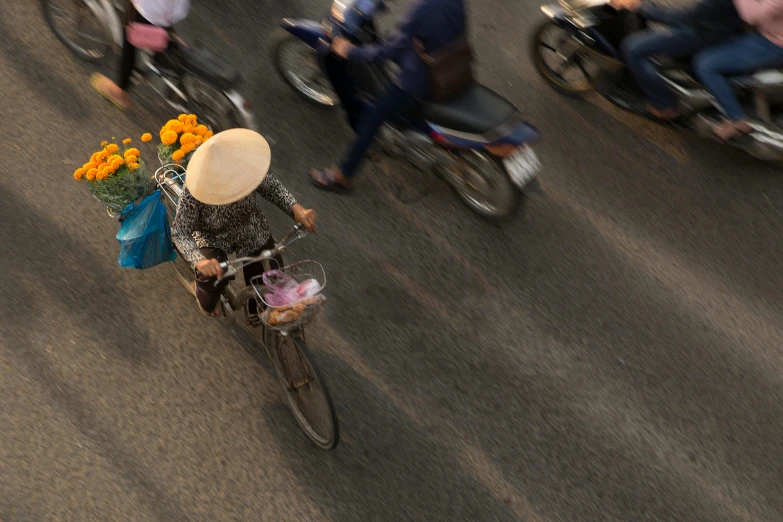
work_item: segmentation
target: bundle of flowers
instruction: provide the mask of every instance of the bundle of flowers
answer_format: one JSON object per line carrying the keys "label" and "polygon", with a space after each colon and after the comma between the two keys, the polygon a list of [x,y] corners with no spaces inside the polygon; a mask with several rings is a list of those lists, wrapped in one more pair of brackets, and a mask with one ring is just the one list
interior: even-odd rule
{"label": "bundle of flowers", "polygon": [[[145,193],[149,187],[151,180],[142,163],[139,149],[127,146],[131,143],[130,137],[122,141],[122,153],[118,144],[105,142],[101,143],[102,150],[94,153],[89,161],[75,171],[73,175],[76,180],[85,181],[91,193],[104,204],[112,216],[119,216],[122,210],[129,204],[135,201]],[[146,133],[141,139],[148,142],[151,136]]]}
{"label": "bundle of flowers", "polygon": [[196,148],[213,136],[213,132],[205,125],[199,123],[195,114],[180,114],[176,120],[170,120],[160,129],[160,138],[161,142],[158,147],[159,159],[162,164],[175,163],[185,166]]}

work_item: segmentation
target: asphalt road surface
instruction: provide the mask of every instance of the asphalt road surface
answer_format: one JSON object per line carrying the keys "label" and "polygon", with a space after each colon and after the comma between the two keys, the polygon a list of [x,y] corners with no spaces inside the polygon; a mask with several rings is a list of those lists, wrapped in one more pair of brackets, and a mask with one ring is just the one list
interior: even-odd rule
{"label": "asphalt road surface", "polygon": [[[307,333],[337,403],[343,440],[333,453],[315,449],[299,431],[251,334],[202,317],[166,265],[142,272],[117,267],[116,223],[70,174],[104,139],[155,131],[172,114],[143,87],[135,93],[135,109],[122,114],[93,91],[86,82],[92,67],[79,62],[52,36],[34,0],[3,0],[0,4],[0,336],[0,521],[73,521],[374,520],[666,521],[783,521],[783,448],[782,171],[709,142],[677,134],[597,102],[562,99],[533,74],[527,41],[540,16],[534,1],[473,0],[472,25],[484,82],[519,104],[542,131],[543,196],[530,200],[525,212],[501,228],[485,223],[463,208],[443,183],[387,157],[366,165],[353,196],[320,193],[307,183],[306,170],[338,160],[351,135],[340,114],[308,107],[275,76],[268,54],[268,36],[283,15],[320,17],[328,6],[318,1],[198,1],[181,30],[190,41],[199,40],[241,69],[263,133],[272,141],[275,171],[303,202],[317,209],[321,234],[296,249],[295,257],[319,259],[327,269],[329,309]],[[274,230],[285,231],[289,219],[270,208]]]}

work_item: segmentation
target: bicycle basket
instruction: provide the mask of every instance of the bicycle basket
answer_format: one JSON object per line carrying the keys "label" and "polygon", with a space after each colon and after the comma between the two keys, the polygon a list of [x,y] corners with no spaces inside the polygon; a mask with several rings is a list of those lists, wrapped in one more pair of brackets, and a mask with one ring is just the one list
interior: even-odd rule
{"label": "bicycle basket", "polygon": [[[310,280],[315,280],[319,286],[318,293],[281,305],[270,301],[271,290],[264,284],[264,274],[251,279],[251,284],[255,290],[256,298],[265,309],[261,315],[262,321],[269,327],[276,330],[292,330],[303,326],[315,319],[322,309],[326,299],[321,293],[326,285],[325,272],[321,264],[312,260],[303,260],[282,268],[278,271],[287,275],[300,284]],[[268,271],[265,275],[270,275]]]}

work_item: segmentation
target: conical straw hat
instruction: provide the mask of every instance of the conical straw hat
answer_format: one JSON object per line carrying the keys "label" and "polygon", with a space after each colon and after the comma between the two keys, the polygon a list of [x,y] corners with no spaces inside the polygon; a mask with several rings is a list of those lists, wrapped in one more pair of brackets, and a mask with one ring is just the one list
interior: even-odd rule
{"label": "conical straw hat", "polygon": [[203,203],[211,205],[226,205],[240,200],[252,193],[263,181],[269,169],[271,161],[271,151],[267,141],[259,134],[249,129],[232,129],[216,134],[197,149],[188,164],[186,179],[187,187],[194,198]]}

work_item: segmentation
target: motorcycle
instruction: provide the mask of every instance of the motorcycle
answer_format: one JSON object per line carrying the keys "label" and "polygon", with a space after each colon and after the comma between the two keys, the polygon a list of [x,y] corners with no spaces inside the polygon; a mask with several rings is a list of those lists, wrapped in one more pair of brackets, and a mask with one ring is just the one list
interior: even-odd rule
{"label": "motorcycle", "polygon": [[[475,84],[464,93],[444,103],[427,102],[383,127],[377,138],[385,151],[402,156],[421,169],[435,169],[455,191],[461,201],[472,211],[489,220],[504,220],[512,216],[523,201],[525,191],[537,189],[537,177],[541,164],[530,145],[540,133],[522,118],[520,111],[510,102],[486,87]],[[362,111],[373,104],[375,99],[392,84],[393,64],[348,63],[331,52],[331,41],[340,35],[356,45],[378,42],[374,16],[386,9],[383,0],[334,0],[329,15],[321,22],[298,19],[284,19],[272,39],[273,62],[282,78],[307,101],[322,107],[344,106],[354,129]]]}
{"label": "motorcycle", "polygon": [[[543,5],[540,10],[548,17],[536,30],[532,39],[533,60],[537,70],[550,86],[563,94],[578,97],[594,91],[621,109],[647,116],[646,99],[633,76],[626,68],[619,50],[622,40],[632,33],[647,28],[647,21],[637,14],[617,10],[599,0],[560,0],[559,5]],[[742,137],[726,142],[763,161],[783,161],[783,130],[777,127],[783,120],[779,105],[783,98],[783,72],[779,70],[765,70],[731,79],[732,84],[754,120],[754,131]],[[660,60],[658,62],[660,75],[676,95],[683,117],[676,121],[702,136],[711,138],[715,127],[723,120],[714,98],[695,78],[691,71],[690,60]]]}

